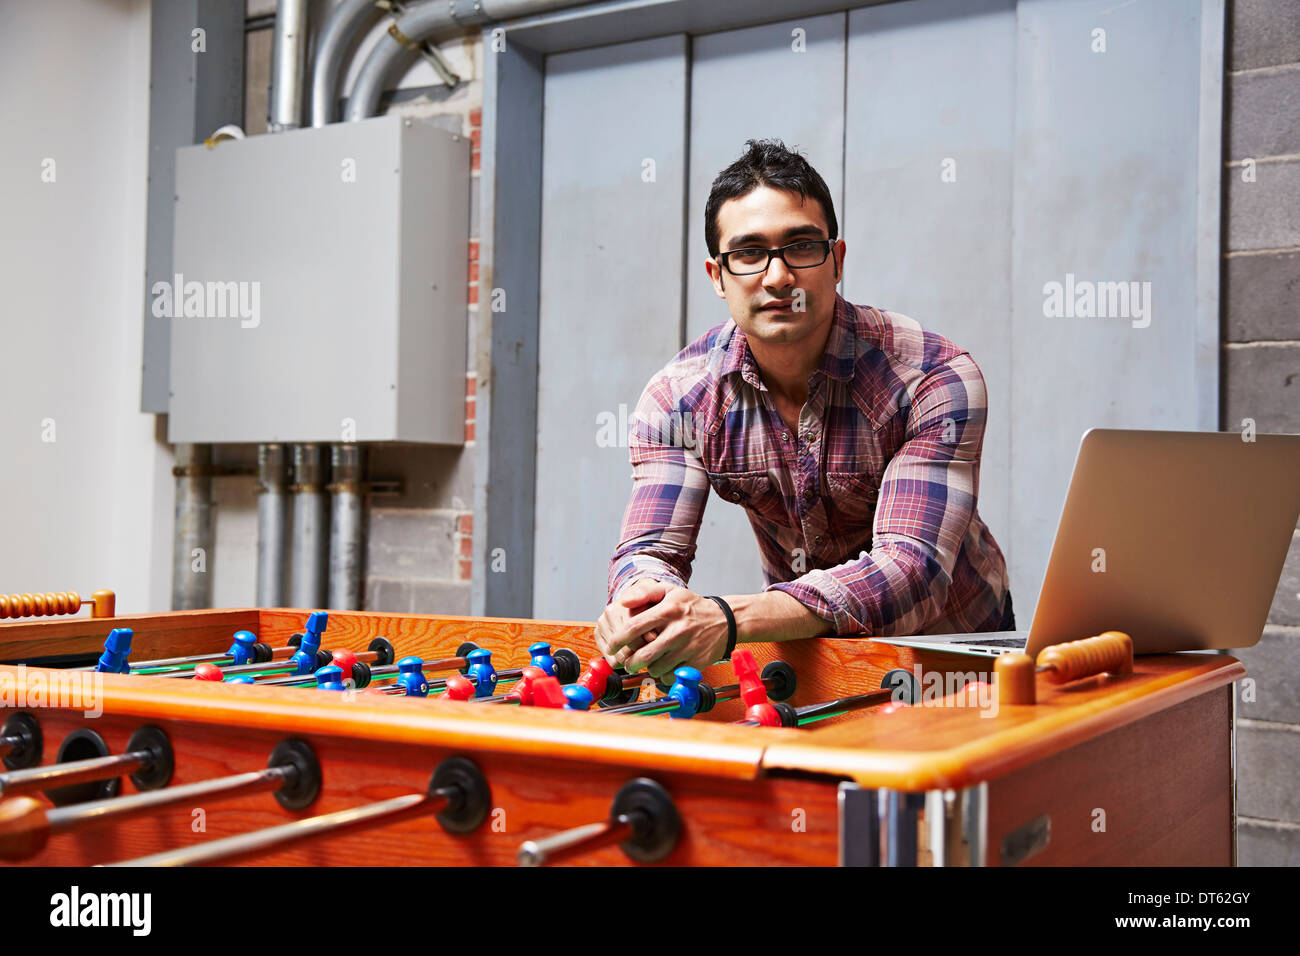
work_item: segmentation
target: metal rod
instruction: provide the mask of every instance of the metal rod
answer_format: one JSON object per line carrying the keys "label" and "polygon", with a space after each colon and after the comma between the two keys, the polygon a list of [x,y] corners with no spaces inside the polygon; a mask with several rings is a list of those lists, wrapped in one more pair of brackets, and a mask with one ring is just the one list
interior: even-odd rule
{"label": "metal rod", "polygon": [[143,670],[150,670],[166,668],[180,668],[201,663],[218,663],[224,660],[233,660],[232,655],[228,653],[216,653],[160,659],[136,663],[131,662],[131,672],[138,674]]}
{"label": "metal rod", "polygon": [[[796,723],[811,722],[818,719],[886,703],[893,699],[893,692],[890,688],[803,706],[795,709]],[[740,726],[762,726],[758,721],[747,719],[734,722]]]}
{"label": "metal rod", "polygon": [[665,713],[679,708],[681,702],[676,698],[665,697],[654,700],[637,702],[600,709],[597,713],[608,714],[640,714],[647,713],[662,709]]}
{"label": "metal rod", "polygon": [[[468,661],[463,657],[453,657],[422,662],[421,671],[437,671],[458,669],[467,665]],[[397,675],[399,666],[395,663],[390,665],[383,665],[372,669],[372,678],[379,676]],[[445,687],[447,678],[439,678],[428,682],[430,687]]]}
{"label": "metal rod", "polygon": [[[467,661],[463,658],[449,658],[426,662],[422,666],[421,671],[457,669],[466,665]],[[389,677],[395,677],[399,672],[397,663],[372,668],[371,675],[373,681]],[[506,683],[520,679],[524,668],[508,668],[497,672],[497,684]],[[445,689],[449,678],[436,678],[427,682],[429,692]],[[469,676],[470,683],[476,683],[475,677]]]}
{"label": "metal rod", "polygon": [[893,699],[893,690],[883,689],[877,691],[799,707],[794,711],[799,720],[809,719],[839,711],[847,711],[869,707],[887,703]]}
{"label": "metal rod", "polygon": [[[316,679],[314,673],[309,675],[288,675],[270,677],[256,681],[259,686],[280,686],[315,685]],[[357,662],[369,664],[379,658],[379,653],[373,651],[355,652]],[[382,668],[395,667],[395,665],[380,665],[372,669],[371,674],[373,680],[376,671]],[[351,678],[351,673],[343,673],[343,679]]]}
{"label": "metal rod", "polygon": [[108,865],[116,867],[137,866],[186,866],[216,862],[262,850],[281,847],[293,842],[354,825],[376,821],[414,808],[423,804],[444,801],[451,795],[450,789],[442,789],[429,793],[410,794],[379,802],[300,820],[266,829]]}
{"label": "metal rod", "polygon": [[[162,670],[185,669],[193,670],[195,666],[201,663],[215,663],[221,666],[221,661],[230,661],[232,656],[228,654],[198,655],[188,658],[176,658],[132,663],[131,667],[132,673],[139,674],[151,673],[156,669]],[[291,657],[299,648],[292,646],[271,649],[271,659],[263,662],[257,666],[273,667]],[[227,666],[250,666],[231,664]]]}
{"label": "metal rod", "polygon": [[[498,684],[516,681],[522,678],[524,668],[520,667],[502,669],[496,672]],[[428,682],[430,689],[444,689],[449,678],[438,678]],[[465,675],[473,683],[477,682],[473,676]],[[426,670],[428,665],[424,665]]]}
{"label": "metal rod", "polygon": [[[231,665],[220,668],[224,675],[244,675],[269,674],[282,675],[286,672],[293,671],[296,665],[287,660],[237,665]],[[172,672],[155,675],[161,677],[186,679],[192,677],[192,669],[183,669]]]}
{"label": "metal rod", "polygon": [[[135,662],[131,662],[131,673],[138,675],[173,676],[156,674],[155,671],[170,670],[178,671],[193,670],[194,666],[203,663],[219,663],[231,660],[230,653],[213,653]],[[282,661],[297,651],[298,647],[286,646],[271,649],[272,659],[258,666],[275,666],[277,661]],[[93,671],[97,668],[93,666],[71,668],[80,671]]]}
{"label": "metal rod", "polygon": [[148,751],[133,752],[10,771],[0,775],[0,795],[11,796],[81,783],[115,778],[136,770],[145,765],[152,756]]}
{"label": "metal rod", "polygon": [[616,819],[584,825],[560,832],[544,838],[524,842],[518,850],[517,861],[520,866],[539,866],[580,852],[593,850],[622,841],[633,826],[629,815],[623,815]]}
{"label": "metal rod", "polygon": [[69,832],[107,822],[139,816],[156,809],[195,799],[227,799],[253,792],[279,789],[297,773],[293,765],[282,765],[262,770],[138,793],[127,796],[58,808],[47,812],[46,817],[51,834]]}

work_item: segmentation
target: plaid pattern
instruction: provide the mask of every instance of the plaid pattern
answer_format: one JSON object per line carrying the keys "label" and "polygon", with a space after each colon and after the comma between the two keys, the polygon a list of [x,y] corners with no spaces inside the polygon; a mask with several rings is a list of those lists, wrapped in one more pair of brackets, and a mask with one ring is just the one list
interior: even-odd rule
{"label": "plaid pattern", "polygon": [[983,377],[968,353],[904,315],[851,304],[837,295],[832,329],[795,433],[781,420],[742,333],[731,319],[712,329],[681,351],[647,386],[630,421],[630,453],[634,485],[608,576],[609,601],[635,579],[648,577],[683,586],[689,581],[697,536],[709,490],[746,509],[759,544],[767,589],[785,590],[842,634],[896,635],[997,630],[1008,587],[1004,556],[977,512],[978,473],[987,409]]}

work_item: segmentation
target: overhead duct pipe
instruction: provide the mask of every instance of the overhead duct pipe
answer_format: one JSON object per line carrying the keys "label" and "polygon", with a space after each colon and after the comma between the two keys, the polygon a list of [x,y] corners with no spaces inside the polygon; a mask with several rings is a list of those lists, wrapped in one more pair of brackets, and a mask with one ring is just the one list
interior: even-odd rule
{"label": "overhead duct pipe", "polygon": [[312,127],[321,127],[336,121],[335,107],[345,55],[358,34],[368,31],[383,13],[374,0],[342,0],[329,14],[317,37],[313,60],[310,110]]}
{"label": "overhead duct pipe", "polygon": [[346,121],[358,121],[375,115],[381,95],[395,75],[400,64],[408,63],[422,41],[429,40],[438,41],[489,24],[581,5],[588,0],[478,0],[471,4],[462,3],[458,14],[456,0],[431,0],[403,14],[367,56],[348,99],[345,115]]}
{"label": "overhead duct pipe", "polygon": [[308,0],[280,0],[277,10],[273,37],[271,89],[269,107],[269,130],[275,132],[298,128],[302,125],[307,46],[307,22]]}
{"label": "overhead duct pipe", "polygon": [[[293,487],[285,489],[285,445],[265,444],[258,448],[258,473],[259,479],[257,597],[258,607],[279,606],[318,607],[323,604],[327,537],[327,515],[323,471],[316,445],[293,447]],[[280,0],[276,14],[272,47],[272,78],[268,109],[269,130],[273,133],[300,127],[302,121],[307,48],[307,22],[308,0]],[[292,578],[288,602],[285,598],[285,560],[286,524],[289,511],[286,490],[293,492]]]}

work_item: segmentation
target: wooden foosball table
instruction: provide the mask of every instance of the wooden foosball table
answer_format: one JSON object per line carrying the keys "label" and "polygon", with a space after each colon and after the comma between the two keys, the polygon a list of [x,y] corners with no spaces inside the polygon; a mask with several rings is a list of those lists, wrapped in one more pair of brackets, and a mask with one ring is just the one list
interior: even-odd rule
{"label": "wooden foosball table", "polygon": [[[1098,675],[1095,650],[1042,674],[1021,654],[987,661],[886,645],[858,637],[746,645],[763,673],[741,681],[728,661],[706,669],[689,705],[638,679],[608,681],[590,710],[540,706],[553,684],[572,684],[581,663],[596,656],[590,623],[329,611],[312,668],[297,682],[283,669],[278,685],[234,683],[233,634],[249,631],[274,668],[303,653],[310,611],[254,608],[119,616],[101,592],[94,614],[0,623],[0,858],[17,865],[256,863],[274,865],[511,865],[525,863],[716,865],[1231,865],[1235,858],[1233,685],[1246,669],[1232,657],[1194,653],[1139,657],[1130,665],[1107,650]],[[92,668],[117,629],[130,629],[129,673],[99,673]],[[456,687],[484,697],[484,672],[463,676],[476,644],[502,676],[492,700],[450,699]],[[559,661],[555,678],[538,677],[533,707],[509,689],[530,686],[521,668]],[[196,663],[165,663],[195,654],[229,667],[223,679],[195,680]],[[797,726],[745,725],[756,701]],[[328,680],[317,665],[330,659],[353,672]],[[80,602],[49,600],[39,611],[76,611]],[[402,693],[402,681],[423,681],[427,696]]]}

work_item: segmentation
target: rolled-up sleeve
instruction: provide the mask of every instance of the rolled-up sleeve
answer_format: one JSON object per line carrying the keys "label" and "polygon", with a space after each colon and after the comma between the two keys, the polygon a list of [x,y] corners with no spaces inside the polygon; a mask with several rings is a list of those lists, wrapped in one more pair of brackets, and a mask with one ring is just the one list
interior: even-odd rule
{"label": "rolled-up sleeve", "polygon": [[681,409],[673,393],[670,381],[662,374],[653,379],[643,393],[630,420],[629,451],[633,483],[631,496],[624,515],[619,540],[608,569],[608,599],[611,603],[622,589],[637,579],[651,578],[684,587],[688,583],[709,486],[706,471],[700,458],[698,439],[690,413]]}
{"label": "rolled-up sleeve", "polygon": [[835,567],[812,571],[792,581],[772,584],[766,589],[786,591],[819,616],[831,622],[838,634],[903,635],[921,633],[942,615],[961,545],[975,508],[978,489],[978,472],[987,413],[984,379],[972,359],[964,353],[925,374],[915,387],[910,404],[898,412],[907,416],[905,440],[884,471],[873,527],[872,550]]}

